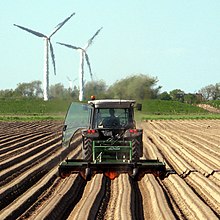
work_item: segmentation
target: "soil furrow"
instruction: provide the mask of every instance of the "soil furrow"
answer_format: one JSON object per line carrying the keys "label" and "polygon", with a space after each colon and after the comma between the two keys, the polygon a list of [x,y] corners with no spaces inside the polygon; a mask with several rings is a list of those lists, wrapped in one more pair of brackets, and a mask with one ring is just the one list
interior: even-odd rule
{"label": "soil furrow", "polygon": [[67,219],[69,215],[79,201],[82,197],[84,190],[84,189],[86,185],[86,181],[79,175],[77,175],[77,176],[73,183],[67,192],[63,195],[62,196],[59,201],[54,208],[52,212],[50,212],[47,216],[43,215],[45,220],[48,219],[48,220],[53,219],[59,220]]}
{"label": "soil furrow", "polygon": [[[45,216],[49,215],[54,212],[57,212],[57,205],[62,198],[62,197],[69,189],[72,185],[75,180],[77,175],[72,175],[70,178],[62,179],[59,177],[57,177],[57,168],[56,165],[50,173],[54,175],[56,178],[53,184],[48,188],[42,192],[41,196],[38,198],[35,197],[35,201],[27,211],[23,214],[24,218],[28,216],[28,219],[41,219]],[[74,151],[69,153],[68,156],[73,157],[73,155],[77,155],[80,150],[79,145],[78,146]],[[37,185],[39,186],[35,185],[35,187],[40,187],[42,184]],[[48,178],[48,176],[45,176],[44,179]]]}
{"label": "soil furrow", "polygon": [[178,206],[178,207],[187,219],[218,219],[218,218],[215,214],[210,208],[210,207],[205,204],[191,189],[181,178],[176,175],[170,175],[167,179],[163,180],[163,183],[167,189],[170,195],[175,201]]}
{"label": "soil furrow", "polygon": [[124,219],[129,220],[127,219],[132,219],[131,206],[130,208],[131,200],[131,189],[128,175],[124,174],[121,174],[118,178],[112,181],[111,188],[111,195],[109,203],[107,207],[106,213],[104,217],[104,219]]}
{"label": "soil furrow", "polygon": [[55,153],[60,147],[61,142],[58,142],[54,144],[48,147],[47,147],[39,153],[35,154],[31,157],[27,158],[27,159],[21,162],[16,164],[8,169],[7,169],[2,172],[1,171],[0,182],[0,186],[2,186],[7,183],[9,182],[23,173],[27,170],[39,163],[47,158],[51,155]]}
{"label": "soil furrow", "polygon": [[[97,174],[92,180],[87,183],[83,193],[82,197],[73,210],[70,214],[68,218],[69,219],[73,219],[78,220],[83,219],[87,219],[92,216],[96,216],[98,209],[98,207],[95,211],[94,203],[96,199],[98,194],[100,191],[102,187],[102,180],[103,176],[101,174]],[[100,204],[95,204],[99,207]],[[92,209],[93,206],[93,211]]]}
{"label": "soil furrow", "polygon": [[142,216],[146,217],[143,219],[150,219],[155,220],[160,219],[164,219],[168,220],[169,219],[173,219],[173,220],[177,218],[177,214],[176,216],[174,212],[173,214],[173,209],[170,204],[167,200],[166,196],[160,186],[152,175],[148,174],[139,182],[139,184],[141,191],[143,199],[144,215]]}
{"label": "soil furrow", "polygon": [[[55,157],[55,158],[47,162],[46,166],[45,167],[46,169],[40,171],[41,166],[35,173],[34,171],[34,175],[29,175],[28,178],[21,182],[17,184],[19,188],[17,188],[17,192],[13,194],[14,190],[12,186],[11,194],[7,194],[6,195],[7,191],[5,193],[1,194],[1,201],[5,201],[5,203],[3,204],[6,208],[2,211],[0,217],[5,215],[9,213],[9,220],[12,213],[14,216],[18,213],[22,213],[34,203],[38,197],[33,196],[33,195],[37,195],[42,193],[44,188],[45,188],[44,184],[48,185],[47,182],[50,181],[50,178],[54,177],[57,171],[58,157]],[[68,151],[67,149],[62,152],[64,158],[68,155]],[[37,174],[41,173],[42,175],[38,178]],[[5,196],[7,196],[7,203],[5,200]],[[76,145],[80,144],[76,141]],[[29,177],[30,176],[32,176],[33,180]],[[54,172],[49,171],[51,170]]]}
{"label": "soil furrow", "polygon": [[27,135],[25,134],[21,135],[17,135],[12,137],[11,136],[3,139],[0,141],[2,142],[0,146],[1,148],[0,152],[1,154],[5,153],[5,151],[13,150],[14,149],[24,145],[24,144],[30,140],[31,141],[37,140],[38,138],[43,137],[47,135],[49,135],[53,133],[51,132],[43,132],[33,133],[33,132]]}
{"label": "soil furrow", "polygon": [[61,142],[62,122],[50,121],[26,122],[0,122],[0,153],[1,167],[0,178],[1,182],[0,195],[0,219],[103,219],[211,219],[220,219],[220,173],[219,166],[220,132],[220,120],[178,120],[168,121],[162,120],[142,122],[141,125],[144,131],[143,139],[144,147],[144,158],[154,159],[158,158],[176,171],[177,174],[171,174],[162,181],[148,174],[140,182],[135,182],[126,174],[122,174],[116,179],[111,181],[102,175],[96,175],[90,182],[86,182],[78,175],[72,175],[64,180],[56,176],[58,164],[66,158],[81,158],[81,135],[77,134],[68,148],[61,148]]}
{"label": "soil furrow", "polygon": [[[11,183],[1,188],[0,193],[0,209],[4,208],[5,207],[10,204],[11,201],[16,200],[14,199],[21,195],[32,186],[37,182],[54,167],[58,165],[74,148],[65,148],[67,149],[62,149],[57,152],[56,153],[56,154],[49,158],[48,158],[41,163],[37,165],[30,169],[18,178],[16,179]],[[80,142],[77,143],[76,141],[76,147],[79,143]],[[7,200],[4,199],[7,198]]]}
{"label": "soil furrow", "polygon": [[[15,156],[14,157],[0,163],[0,171],[12,166],[15,164],[19,163],[30,157],[35,154],[36,154],[45,149],[45,147],[47,147],[54,144],[59,141],[60,141],[60,137],[55,137],[57,138],[50,139],[44,143],[36,146],[32,147],[26,151],[22,153]],[[29,144],[32,145],[32,143]]]}
{"label": "soil furrow", "polygon": [[18,142],[13,145],[14,146],[7,147],[7,149],[4,149],[5,152],[1,154],[0,158],[0,162],[4,161],[10,158],[15,157],[15,156],[27,151],[29,149],[42,143],[50,140],[54,135],[55,134],[44,134],[39,136],[35,136],[31,135],[35,138],[26,138],[28,139],[24,142]]}
{"label": "soil furrow", "polygon": [[[186,179],[187,182],[196,192],[203,200],[205,202],[210,206],[218,216],[220,219],[220,189],[216,184],[199,173],[197,172],[193,173],[191,173]],[[206,186],[205,188],[203,187]]]}

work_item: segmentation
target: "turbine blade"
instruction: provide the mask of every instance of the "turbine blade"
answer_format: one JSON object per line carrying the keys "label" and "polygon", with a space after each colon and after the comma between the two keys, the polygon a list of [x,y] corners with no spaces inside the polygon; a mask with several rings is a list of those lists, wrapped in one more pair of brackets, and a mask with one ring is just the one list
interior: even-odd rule
{"label": "turbine blade", "polygon": [[54,71],[54,75],[56,75],[56,71],[55,58],[53,47],[51,42],[50,41],[49,39],[50,49],[50,51],[53,65]]}
{"label": "turbine blade", "polygon": [[97,30],[96,33],[92,36],[93,37],[89,39],[85,48],[85,50],[92,44],[94,39],[99,33],[103,27],[102,26],[99,30],[98,28],[98,32]]}
{"label": "turbine blade", "polygon": [[68,47],[72,49],[76,49],[77,50],[79,49],[84,50],[80,47],[78,47],[71,45],[58,42],[56,43],[67,47]]}
{"label": "turbine blade", "polygon": [[90,63],[88,54],[85,52],[85,56],[86,60],[89,70],[91,78],[93,81],[93,76]]}
{"label": "turbine blade", "polygon": [[57,32],[69,19],[74,15],[76,14],[74,13],[73,13],[62,22],[57,25],[54,30],[49,36],[49,38]]}
{"label": "turbine blade", "polygon": [[47,38],[47,36],[39,32],[31,30],[31,29],[26,28],[19,25],[14,24],[14,26],[18,26],[17,27],[26,31],[35,35],[39,37],[42,37]]}

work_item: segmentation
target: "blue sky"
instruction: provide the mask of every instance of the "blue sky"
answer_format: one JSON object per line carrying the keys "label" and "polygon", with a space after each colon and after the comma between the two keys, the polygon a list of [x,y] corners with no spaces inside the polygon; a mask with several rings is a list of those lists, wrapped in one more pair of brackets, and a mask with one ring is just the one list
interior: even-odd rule
{"label": "blue sky", "polygon": [[[56,44],[57,41],[78,46],[84,46],[89,38],[101,27],[104,27],[88,50],[90,60],[95,80],[103,80],[109,85],[128,76],[141,73],[155,77],[159,80],[157,84],[162,86],[161,91],[170,91],[174,89],[181,89],[186,92],[195,92],[205,86],[220,82],[220,0],[209,1],[205,0],[140,0],[136,1],[128,0],[109,1],[103,0],[90,1],[82,0],[67,0],[63,1],[45,0],[9,0],[0,2],[0,55],[1,59],[0,64],[0,89],[16,88],[17,84],[23,82],[30,82],[34,80],[43,80],[44,40],[19,29],[12,25],[15,23],[45,34],[50,34],[56,25],[62,21],[72,13],[77,13],[51,38],[56,57],[57,75],[54,77],[51,60],[50,64],[50,84],[61,83],[66,87],[70,86],[66,77],[77,80],[73,83],[78,86],[79,62],[79,53],[75,51]],[[85,65],[85,75],[86,81],[90,81],[90,75]]]}

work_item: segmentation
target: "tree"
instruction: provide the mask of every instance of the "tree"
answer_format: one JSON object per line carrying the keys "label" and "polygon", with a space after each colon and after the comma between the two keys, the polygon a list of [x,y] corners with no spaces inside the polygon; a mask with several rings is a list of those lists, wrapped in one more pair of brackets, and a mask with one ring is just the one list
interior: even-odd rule
{"label": "tree", "polygon": [[70,94],[67,89],[65,89],[63,85],[60,83],[56,83],[58,84],[52,85],[50,86],[49,93],[50,98],[66,98],[70,96]]}
{"label": "tree", "polygon": [[74,86],[73,90],[69,88],[68,90],[68,94],[69,92],[71,97],[73,100],[78,100],[79,98],[79,88],[78,90],[77,86]]}
{"label": "tree", "polygon": [[41,81],[33,81],[30,83],[20,83],[18,84],[16,90],[15,88],[15,92],[17,96],[26,97],[42,97],[43,93],[41,87],[41,83],[42,85]]}
{"label": "tree", "polygon": [[217,83],[214,85],[211,84],[207,86],[200,89],[199,92],[200,93],[202,94],[205,100],[215,100],[220,99],[220,83]]}
{"label": "tree", "polygon": [[195,94],[187,93],[189,94],[185,94],[184,97],[184,102],[188,103],[189,104],[197,103],[198,100],[196,94]]}
{"label": "tree", "polygon": [[37,97],[43,97],[43,91],[41,87],[42,86],[42,82],[40,81],[32,81],[30,84],[30,85],[33,89],[33,95]]}
{"label": "tree", "polygon": [[14,96],[15,96],[15,92],[11,89],[7,89],[5,90],[0,90],[0,97],[3,98],[10,98]]}
{"label": "tree", "polygon": [[166,91],[162,93],[157,97],[161,100],[171,100],[171,96],[167,93],[169,92],[167,92]]}
{"label": "tree", "polygon": [[151,98],[156,98],[161,87],[160,86],[155,88],[154,88],[157,82],[158,82],[157,78],[151,77],[147,75],[141,74],[137,75],[133,75],[119,81],[116,81],[108,90],[108,94],[111,94],[111,98],[128,99],[132,99],[141,100]]}
{"label": "tree", "polygon": [[183,91],[179,89],[175,89],[171,91],[170,90],[170,95],[172,99],[172,100],[177,101],[183,102],[184,100],[184,95],[185,95],[184,91]]}
{"label": "tree", "polygon": [[85,97],[87,100],[90,99],[91,95],[95,95],[98,99],[106,98],[106,91],[107,87],[106,83],[102,80],[98,80],[100,81],[91,81],[86,83],[85,88]]}

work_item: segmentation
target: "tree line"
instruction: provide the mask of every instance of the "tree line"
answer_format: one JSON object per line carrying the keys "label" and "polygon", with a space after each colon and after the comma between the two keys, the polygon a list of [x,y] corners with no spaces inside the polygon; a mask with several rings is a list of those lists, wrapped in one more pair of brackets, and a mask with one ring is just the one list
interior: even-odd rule
{"label": "tree line", "polygon": [[[215,100],[220,99],[220,83],[216,83],[215,85],[209,85],[202,88],[195,94],[190,93],[186,93],[180,89],[175,89],[169,92],[160,92],[162,86],[157,86],[158,80],[156,77],[152,77],[148,75],[141,74],[137,74],[117,81],[112,85],[108,87],[104,80],[92,81],[85,83],[85,100],[90,100],[91,95],[95,95],[99,99],[111,98],[122,99],[133,99],[137,100],[152,99],[171,100],[190,103],[190,104],[208,100]],[[19,83],[15,89],[0,90],[0,98],[43,98],[42,81],[33,81],[29,83]],[[72,88],[66,88],[60,83],[50,86],[49,91],[49,95],[50,99],[58,98],[61,99],[67,99],[78,100],[79,90],[77,86],[75,86]]]}

